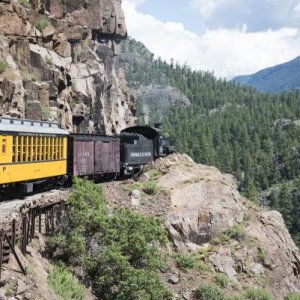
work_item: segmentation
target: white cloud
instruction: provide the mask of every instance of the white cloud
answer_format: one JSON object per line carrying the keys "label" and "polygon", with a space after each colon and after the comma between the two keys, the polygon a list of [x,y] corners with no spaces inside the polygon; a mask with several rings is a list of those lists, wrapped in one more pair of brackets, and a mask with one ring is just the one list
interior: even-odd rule
{"label": "white cloud", "polygon": [[147,0],[126,0],[126,5],[129,5],[135,7],[139,5],[140,5],[146,1]]}
{"label": "white cloud", "polygon": [[213,0],[190,0],[190,3],[193,8],[196,9],[200,16],[205,17],[209,17],[213,14],[216,9],[222,2],[223,1]]}
{"label": "white cloud", "polygon": [[123,6],[125,12],[128,31],[129,35],[145,44],[155,55],[167,60],[173,58],[181,64],[185,63],[196,69],[214,71],[215,75],[230,78],[237,75],[253,73],[264,68],[288,61],[300,54],[300,30],[296,28],[284,27],[277,30],[269,30],[258,32],[247,32],[247,25],[232,29],[219,28],[211,30],[207,30],[204,34],[198,35],[190,31],[187,31],[181,23],[167,22],[163,22],[156,19],[152,16],[143,14],[138,12],[135,5],[132,4],[132,0],[125,0]]}
{"label": "white cloud", "polygon": [[293,11],[295,12],[293,13],[297,13],[295,14],[300,15],[300,3],[295,6]]}

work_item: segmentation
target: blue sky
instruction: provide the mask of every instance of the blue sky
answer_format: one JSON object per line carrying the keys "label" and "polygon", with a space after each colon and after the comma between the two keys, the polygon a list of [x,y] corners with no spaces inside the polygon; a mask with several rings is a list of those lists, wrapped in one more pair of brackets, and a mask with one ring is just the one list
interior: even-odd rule
{"label": "blue sky", "polygon": [[149,0],[151,1],[146,1],[139,6],[139,11],[143,13],[152,15],[159,20],[166,22],[171,21],[176,22],[180,22],[184,24],[186,29],[190,30],[194,30],[199,33],[203,28],[202,28],[199,16],[192,6],[188,4],[186,0],[173,0],[172,2],[168,1],[160,0]]}
{"label": "blue sky", "polygon": [[263,68],[275,65],[293,59],[300,54],[300,0],[123,0],[123,6],[129,35],[142,42],[156,55],[168,60],[173,58],[181,64],[186,63],[193,68],[212,71],[219,77],[231,78],[236,75],[253,73]]}

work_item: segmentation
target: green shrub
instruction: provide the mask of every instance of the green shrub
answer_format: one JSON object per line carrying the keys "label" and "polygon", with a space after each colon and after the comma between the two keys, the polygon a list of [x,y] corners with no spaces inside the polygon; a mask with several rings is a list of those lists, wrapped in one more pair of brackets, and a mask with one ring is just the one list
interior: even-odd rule
{"label": "green shrub", "polygon": [[31,81],[36,82],[41,81],[41,79],[38,75],[34,74],[31,74],[30,79]]}
{"label": "green shrub", "polygon": [[224,299],[229,300],[245,300],[242,296],[236,295],[232,295],[234,296],[228,296]]}
{"label": "green shrub", "polygon": [[246,236],[246,234],[244,226],[240,224],[238,224],[231,228],[226,231],[226,234],[232,239],[234,239],[240,242],[245,240]]}
{"label": "green shrub", "polygon": [[0,6],[0,16],[5,14],[5,10],[3,6]]}
{"label": "green shrub", "polygon": [[224,233],[222,234],[217,236],[212,239],[212,243],[213,245],[217,245],[225,243],[229,241],[230,239],[228,235]]}
{"label": "green shrub", "polygon": [[245,299],[250,300],[271,300],[272,298],[271,294],[266,290],[264,289],[260,289],[248,288],[244,294],[243,295]]}
{"label": "green shrub", "polygon": [[225,274],[221,273],[219,274],[217,274],[216,281],[219,286],[223,288],[227,288],[229,283],[228,277]]}
{"label": "green shrub", "polygon": [[48,279],[49,286],[50,286],[58,297],[62,300],[68,300],[72,299],[77,300],[85,300],[85,289],[69,271],[65,267],[57,265],[54,265],[49,274]]}
{"label": "green shrub", "polygon": [[29,9],[33,8],[32,7],[32,6],[29,0],[18,0],[19,3],[23,6]]}
{"label": "green shrub", "polygon": [[142,190],[142,186],[143,187],[141,183],[139,182],[135,182],[129,186],[123,189],[130,193],[134,190]]}
{"label": "green shrub", "polygon": [[38,19],[35,23],[35,27],[40,31],[42,31],[47,27],[48,27],[50,23],[49,22],[46,18],[42,18]]}
{"label": "green shrub", "polygon": [[300,300],[300,293],[292,293],[288,295],[283,299],[286,300]]}
{"label": "green shrub", "polygon": [[69,199],[69,206],[67,214],[57,232],[49,241],[48,249],[50,254],[53,253],[53,258],[61,260],[68,264],[81,267],[85,272],[90,281],[95,295],[104,300],[143,299],[171,299],[172,295],[160,281],[157,272],[162,266],[159,245],[166,243],[167,239],[166,231],[161,222],[154,218],[148,218],[133,212],[120,208],[110,210],[108,206],[101,187],[89,181],[78,178],[74,180],[73,192]]}
{"label": "green shrub", "polygon": [[143,188],[143,192],[145,192],[147,194],[152,195],[156,195],[158,191],[158,188],[156,182],[152,181],[148,181],[144,183]]}
{"label": "green shrub", "polygon": [[202,284],[196,292],[196,299],[201,300],[225,300],[226,298],[224,294],[217,286],[206,284]]}
{"label": "green shrub", "polygon": [[153,169],[152,169],[148,172],[150,180],[158,180],[162,175],[162,174],[159,170]]}
{"label": "green shrub", "polygon": [[7,66],[5,62],[1,60],[0,61],[0,74],[4,72],[5,71]]}
{"label": "green shrub", "polygon": [[43,107],[41,112],[42,114],[42,118],[43,120],[47,120],[49,119],[51,115],[51,111],[50,107]]}
{"label": "green shrub", "polygon": [[258,248],[257,255],[257,261],[263,264],[265,263],[266,258],[266,254],[264,250],[260,248]]}
{"label": "green shrub", "polygon": [[177,266],[184,271],[186,271],[188,269],[192,269],[194,267],[195,263],[195,257],[191,254],[179,254],[178,256],[177,254],[176,260]]}
{"label": "green shrub", "polygon": [[209,264],[204,261],[198,260],[197,262],[196,260],[195,267],[196,269],[199,273],[204,275],[211,271],[211,268]]}
{"label": "green shrub", "polygon": [[47,56],[45,58],[46,63],[51,66],[53,65],[53,61],[51,57]]}

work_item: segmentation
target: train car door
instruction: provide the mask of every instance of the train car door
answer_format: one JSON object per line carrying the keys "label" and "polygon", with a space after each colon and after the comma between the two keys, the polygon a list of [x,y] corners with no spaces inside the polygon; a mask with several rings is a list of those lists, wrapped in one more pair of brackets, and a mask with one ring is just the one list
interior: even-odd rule
{"label": "train car door", "polygon": [[85,176],[94,175],[94,141],[74,140],[73,150],[74,154],[73,160],[74,166],[74,176]]}

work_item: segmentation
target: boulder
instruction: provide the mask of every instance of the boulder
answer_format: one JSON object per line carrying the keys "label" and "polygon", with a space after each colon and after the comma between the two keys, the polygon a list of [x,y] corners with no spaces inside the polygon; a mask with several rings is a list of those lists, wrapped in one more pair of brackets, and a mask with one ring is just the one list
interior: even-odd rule
{"label": "boulder", "polygon": [[164,172],[166,167],[168,169],[167,173],[161,177],[158,183],[160,187],[169,191],[172,205],[167,217],[167,226],[176,247],[181,251],[186,251],[191,243],[196,245],[200,245],[209,241],[214,236],[221,233],[237,224],[243,220],[245,208],[241,203],[240,198],[234,178],[230,175],[225,175],[215,168],[196,164],[188,157],[177,154],[168,157],[160,166],[160,161],[156,162],[157,167]]}
{"label": "boulder", "polygon": [[235,262],[231,255],[230,250],[225,248],[220,248],[217,252],[213,253],[209,258],[210,262],[212,263],[215,268],[216,271],[219,272],[226,274],[229,279],[232,281],[237,273],[234,268]]}

